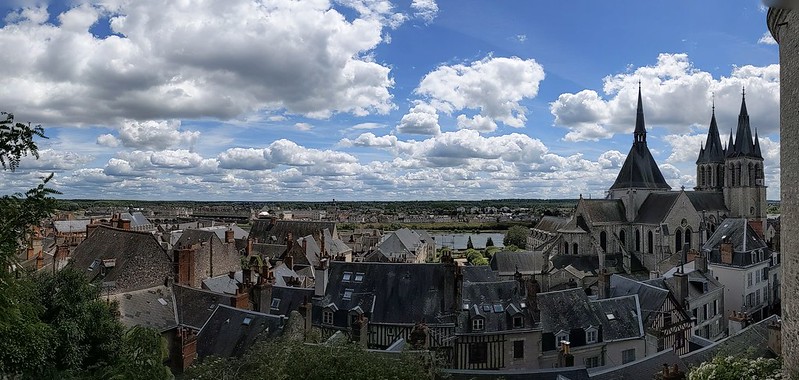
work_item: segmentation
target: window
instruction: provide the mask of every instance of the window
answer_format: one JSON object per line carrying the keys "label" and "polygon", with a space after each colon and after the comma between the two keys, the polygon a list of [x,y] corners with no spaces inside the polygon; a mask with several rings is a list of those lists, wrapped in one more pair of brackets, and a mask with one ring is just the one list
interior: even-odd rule
{"label": "window", "polygon": [[629,349],[627,350],[623,350],[622,353],[622,364],[625,364],[636,360],[635,349]]}
{"label": "window", "polygon": [[713,301],[713,305],[712,314],[714,316],[718,314],[718,301],[717,299]]}
{"label": "window", "polygon": [[598,341],[598,332],[596,328],[590,327],[586,330],[586,344],[590,344],[595,343]]}
{"label": "window", "polygon": [[671,312],[665,312],[663,315],[663,326],[670,326],[672,323],[672,316]]}
{"label": "window", "polygon": [[482,305],[482,310],[485,312],[491,312],[491,305]]}
{"label": "window", "polygon": [[522,316],[521,315],[517,315],[513,317],[513,328],[523,328],[524,326],[524,321]]}
{"label": "window", "polygon": [[483,330],[485,325],[485,321],[483,318],[479,317],[476,318],[472,320],[472,329],[475,330]]}
{"label": "window", "polygon": [[703,321],[708,319],[708,304],[704,304],[703,307]]}
{"label": "window", "polygon": [[696,324],[697,323],[699,322],[698,315],[698,309],[696,308],[695,307],[692,311],[693,318]]}
{"label": "window", "polygon": [[476,342],[469,345],[469,364],[479,364],[487,362],[487,342]]}
{"label": "window", "polygon": [[513,341],[513,358],[516,359],[523,359],[524,357],[524,341],[522,340],[516,340],[518,341]]}
{"label": "window", "polygon": [[561,347],[561,342],[563,341],[567,341],[568,343],[569,336],[567,332],[563,331],[562,331],[557,334],[556,335],[556,347],[559,348]]}
{"label": "window", "polygon": [[753,284],[753,273],[751,272],[750,271],[747,275],[747,287],[751,287]]}
{"label": "window", "polygon": [[599,357],[597,356],[593,356],[595,357],[590,357],[585,359],[585,364],[586,368],[591,368],[598,367],[599,365]]}
{"label": "window", "polygon": [[243,320],[242,325],[249,326],[251,324],[252,320],[252,318],[250,317],[245,317]]}
{"label": "window", "polygon": [[362,282],[364,277],[364,273],[357,273],[356,272],[354,281],[357,282]]}
{"label": "window", "polygon": [[352,274],[351,272],[344,272],[343,276],[342,281],[350,281]]}
{"label": "window", "polygon": [[493,305],[493,311],[496,313],[502,313],[504,310],[503,306],[500,304],[497,304]]}
{"label": "window", "polygon": [[345,300],[351,300],[353,293],[353,289],[345,289],[342,299]]}
{"label": "window", "polygon": [[760,305],[761,303],[761,295],[759,290],[758,290],[756,291],[755,292],[755,305]]}
{"label": "window", "polygon": [[333,323],[333,312],[329,310],[325,310],[322,314],[322,324],[328,325],[332,325]]}
{"label": "window", "polygon": [[278,298],[273,298],[271,301],[271,308],[275,309],[279,308],[279,305],[281,300]]}

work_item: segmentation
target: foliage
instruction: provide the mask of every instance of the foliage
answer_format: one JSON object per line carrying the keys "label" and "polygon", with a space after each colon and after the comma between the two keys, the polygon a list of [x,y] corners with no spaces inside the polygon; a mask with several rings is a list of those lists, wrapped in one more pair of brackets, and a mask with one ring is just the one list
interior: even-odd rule
{"label": "foliage", "polygon": [[467,245],[467,249],[474,249],[474,246],[470,235],[468,238]]}
{"label": "foliage", "polygon": [[512,245],[519,247],[526,247],[527,237],[529,233],[529,229],[523,226],[518,225],[509,228],[506,234],[503,242],[506,247]]}
{"label": "foliage", "polygon": [[749,359],[744,357],[724,356],[717,356],[710,361],[703,363],[698,367],[693,369],[688,375],[689,380],[729,380],[752,379],[774,380],[782,378],[781,371],[782,364],[780,360],[761,358]]}
{"label": "foliage", "polygon": [[489,236],[487,239],[486,244],[486,248],[490,247],[494,247],[495,245],[492,238]]}
{"label": "foliage", "polygon": [[116,364],[103,373],[102,378],[117,380],[138,379],[169,379],[173,378],[169,368],[163,365],[164,361],[168,356],[168,350],[166,341],[156,330],[137,326],[129,329],[124,335],[123,348]]}
{"label": "foliage", "polygon": [[207,358],[201,363],[190,368],[185,375],[187,379],[307,379],[409,379],[418,380],[433,378],[433,370],[429,358],[411,353],[393,354],[382,354],[364,350],[352,343],[330,346],[305,344],[290,340],[283,339],[256,343],[245,355],[238,359]]}
{"label": "foliage", "polygon": [[0,120],[0,166],[5,170],[7,169],[13,171],[17,168],[22,157],[29,155],[39,158],[38,149],[33,139],[37,136],[46,139],[43,128],[39,125],[33,126],[29,124],[19,123],[15,123],[13,114],[5,112],[0,112],[0,115],[4,116],[6,120]]}

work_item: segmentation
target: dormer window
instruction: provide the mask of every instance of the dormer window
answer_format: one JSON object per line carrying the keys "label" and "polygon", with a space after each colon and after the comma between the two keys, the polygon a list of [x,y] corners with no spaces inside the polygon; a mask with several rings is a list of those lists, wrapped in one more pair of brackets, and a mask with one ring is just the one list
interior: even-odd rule
{"label": "dormer window", "polygon": [[350,281],[352,274],[351,272],[344,272],[343,274],[342,281]]}
{"label": "dormer window", "polygon": [[355,276],[354,281],[357,282],[362,282],[364,277],[364,273],[356,273]]}
{"label": "dormer window", "polygon": [[517,315],[512,318],[513,328],[523,328],[524,326],[524,321],[523,316],[519,315]]}
{"label": "dormer window", "polygon": [[477,317],[472,320],[472,330],[476,331],[480,331],[484,330],[485,326],[485,320],[481,317]]}
{"label": "dormer window", "polygon": [[565,331],[562,330],[557,333],[555,337],[556,339],[556,346],[557,348],[561,348],[563,340],[564,341],[568,341],[569,337],[569,333]]}
{"label": "dormer window", "polygon": [[595,327],[590,327],[584,331],[586,331],[586,344],[592,344],[597,342],[598,340],[598,331]]}
{"label": "dormer window", "polygon": [[333,312],[330,310],[324,310],[322,313],[322,324],[327,325],[332,325],[333,323]]}
{"label": "dormer window", "polygon": [[342,299],[345,300],[351,300],[353,293],[353,289],[345,289]]}

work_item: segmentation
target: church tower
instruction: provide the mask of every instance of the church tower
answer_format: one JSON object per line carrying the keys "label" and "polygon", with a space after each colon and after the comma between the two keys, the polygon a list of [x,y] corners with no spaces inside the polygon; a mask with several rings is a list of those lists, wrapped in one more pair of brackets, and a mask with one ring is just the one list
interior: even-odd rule
{"label": "church tower", "polygon": [[624,203],[628,220],[634,220],[641,205],[649,194],[656,191],[667,191],[672,189],[665,180],[647,145],[646,137],[647,133],[645,125],[640,82],[639,85],[635,130],[633,134],[634,140],[631,148],[614,183],[610,188],[608,196],[611,199],[621,199]]}
{"label": "church tower", "polygon": [[701,149],[696,163],[697,167],[697,173],[696,178],[697,182],[696,191],[707,191],[722,192],[724,184],[725,150],[722,146],[715,115],[715,106],[713,105],[710,125],[706,141],[704,145]]}
{"label": "church tower", "polygon": [[745,101],[745,91],[742,96],[741,108],[738,119],[738,123],[734,142],[731,134],[729,143],[726,152],[723,193],[726,206],[730,211],[732,217],[746,218],[765,221],[767,208],[766,203],[766,188],[764,180],[763,159],[758,137],[756,131],[753,139]]}

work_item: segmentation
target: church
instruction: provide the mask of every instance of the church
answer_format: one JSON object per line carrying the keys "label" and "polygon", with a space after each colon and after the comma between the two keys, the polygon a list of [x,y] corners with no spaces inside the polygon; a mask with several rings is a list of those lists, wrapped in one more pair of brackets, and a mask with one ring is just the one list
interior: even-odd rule
{"label": "church", "polygon": [[693,191],[683,189],[675,190],[667,183],[647,145],[647,135],[641,91],[639,84],[637,112],[632,145],[624,163],[605,199],[585,199],[581,196],[571,219],[543,223],[557,228],[537,228],[532,231],[532,248],[550,257],[571,255],[590,259],[599,267],[630,273],[636,271],[663,272],[698,251],[725,218],[746,218],[751,228],[762,236],[766,223],[766,187],[764,181],[763,159],[757,132],[753,136],[743,92],[736,132],[731,135],[726,145],[722,145],[713,107],[706,141],[700,150],[696,161],[697,183]]}

